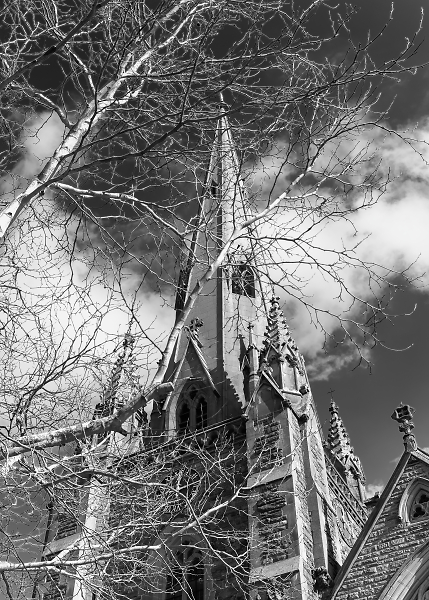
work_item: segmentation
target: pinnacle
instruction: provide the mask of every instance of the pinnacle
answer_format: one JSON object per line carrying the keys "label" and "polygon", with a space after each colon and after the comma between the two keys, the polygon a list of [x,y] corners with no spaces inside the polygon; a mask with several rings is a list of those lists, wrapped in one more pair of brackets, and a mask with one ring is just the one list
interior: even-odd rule
{"label": "pinnacle", "polygon": [[345,428],[342,420],[339,414],[337,405],[332,398],[329,410],[331,413],[330,425],[328,437],[328,444],[331,451],[341,460],[345,460],[353,451],[351,447],[349,436]]}
{"label": "pinnacle", "polygon": [[104,400],[103,402],[106,406],[113,407],[120,382],[125,361],[129,353],[128,359],[131,353],[134,342],[134,337],[128,332],[125,336],[122,344],[122,348],[114,364],[111,375],[109,385],[104,395]]}
{"label": "pinnacle", "polygon": [[265,346],[267,347],[271,345],[279,351],[289,342],[292,341],[286,321],[285,322],[283,311],[281,310],[279,302],[280,298],[273,296],[270,301],[271,305],[268,315],[268,321],[265,333]]}
{"label": "pinnacle", "polygon": [[359,458],[354,454],[354,449],[351,445],[349,435],[339,414],[339,408],[332,398],[329,409],[331,414],[330,425],[328,436],[328,446],[332,453],[346,466],[346,464],[353,465],[353,469],[361,479],[363,482],[365,478]]}

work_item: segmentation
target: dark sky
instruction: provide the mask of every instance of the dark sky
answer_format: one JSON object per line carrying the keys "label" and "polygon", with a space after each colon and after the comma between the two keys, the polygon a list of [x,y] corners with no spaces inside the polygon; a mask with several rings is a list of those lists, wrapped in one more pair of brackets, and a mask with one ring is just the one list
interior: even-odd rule
{"label": "dark sky", "polygon": [[[415,407],[415,433],[420,447],[429,447],[429,347],[428,343],[429,323],[429,291],[426,286],[417,290],[409,290],[398,295],[391,307],[392,313],[410,312],[416,304],[415,312],[411,316],[396,318],[393,324],[384,323],[381,329],[381,337],[387,346],[397,349],[412,347],[403,351],[393,351],[379,346],[372,351],[372,371],[360,367],[354,370],[350,367],[330,376],[329,381],[312,381],[312,387],[319,411],[320,419],[328,427],[330,395],[328,391],[332,389],[355,450],[363,462],[368,484],[384,484],[393,470],[395,460],[403,452],[402,435],[398,430],[398,424],[389,418],[394,409],[402,402]],[[389,115],[390,124],[397,127],[421,123],[429,116],[429,68],[424,68],[415,75],[405,75],[400,82],[391,82],[383,87],[385,103],[395,100]],[[385,60],[405,47],[405,36],[410,37],[418,27],[421,14],[422,0],[402,0],[395,3],[394,11],[389,26],[374,46],[376,58]],[[352,19],[351,28],[354,38],[364,41],[367,30],[374,34],[389,20],[391,0],[361,0],[355,4],[360,10]],[[413,61],[422,64],[429,60],[429,23],[427,18],[418,37],[421,46]],[[427,252],[429,240],[423,239],[421,252]]]}
{"label": "dark sky", "polygon": [[402,351],[389,350],[379,346],[372,353],[372,371],[360,367],[355,369],[345,369],[331,376],[328,381],[312,381],[312,389],[315,396],[320,418],[326,431],[329,425],[329,416],[330,390],[334,390],[333,395],[338,405],[355,451],[362,460],[368,484],[382,484],[386,482],[393,469],[395,461],[403,452],[402,435],[398,430],[398,424],[389,417],[400,403],[409,404],[415,408],[415,434],[420,447],[429,447],[429,401],[428,335],[429,327],[429,296],[421,293],[405,292],[394,303],[395,308],[408,309],[417,303],[416,309],[413,315],[396,319],[394,326],[386,324],[382,329],[385,343],[393,348],[404,348],[412,344],[410,349]]}

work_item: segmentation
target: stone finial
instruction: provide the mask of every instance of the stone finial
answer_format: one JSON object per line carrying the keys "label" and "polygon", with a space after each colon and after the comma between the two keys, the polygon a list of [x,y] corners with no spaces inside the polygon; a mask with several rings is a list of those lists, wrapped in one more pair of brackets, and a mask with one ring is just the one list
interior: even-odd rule
{"label": "stone finial", "polygon": [[391,418],[399,423],[399,430],[404,434],[403,439],[406,452],[411,452],[417,450],[417,443],[414,434],[411,432],[414,428],[414,424],[412,420],[415,409],[409,405],[403,405],[401,404],[398,408],[397,407],[391,416]]}
{"label": "stone finial", "polygon": [[253,349],[253,348],[257,349],[257,347],[254,337],[255,339],[254,332],[254,325],[251,323],[249,323],[248,327],[249,333],[249,337],[248,350]]}
{"label": "stone finial", "polygon": [[134,337],[128,333],[124,337],[121,351],[118,356],[113,368],[110,380],[110,383],[106,391],[104,399],[107,404],[112,404],[115,400],[125,362],[130,358],[134,341]]}

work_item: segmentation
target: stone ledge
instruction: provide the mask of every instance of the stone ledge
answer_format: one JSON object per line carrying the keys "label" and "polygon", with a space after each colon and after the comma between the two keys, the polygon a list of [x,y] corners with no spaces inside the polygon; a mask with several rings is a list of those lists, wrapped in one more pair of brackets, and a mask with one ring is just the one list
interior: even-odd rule
{"label": "stone ledge", "polygon": [[266,579],[269,579],[285,573],[298,572],[300,568],[301,561],[300,556],[295,556],[287,559],[267,565],[251,569],[249,576],[249,582],[252,583]]}

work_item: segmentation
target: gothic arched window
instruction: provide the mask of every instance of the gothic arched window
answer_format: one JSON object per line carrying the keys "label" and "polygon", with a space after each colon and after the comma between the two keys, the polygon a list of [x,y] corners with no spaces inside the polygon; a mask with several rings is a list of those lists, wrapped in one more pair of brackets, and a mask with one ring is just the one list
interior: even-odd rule
{"label": "gothic arched window", "polygon": [[170,571],[166,579],[165,596],[165,600],[204,600],[204,590],[205,586],[204,577],[204,564],[202,555],[200,551],[192,545],[191,541],[183,541],[180,547],[170,551]]}
{"label": "gothic arched window", "polygon": [[184,433],[188,431],[190,427],[190,409],[188,404],[185,401],[181,406],[178,415],[178,430],[180,433]]}
{"label": "gothic arched window", "polygon": [[192,384],[183,390],[178,402],[177,409],[177,417],[176,421],[178,434],[182,434],[199,430],[206,428],[208,424],[208,405],[206,397],[198,385]]}
{"label": "gothic arched window", "polygon": [[405,489],[399,502],[398,519],[404,525],[420,521],[425,519],[429,519],[429,479],[419,477],[409,482],[409,483]]}
{"label": "gothic arched window", "polygon": [[202,429],[207,427],[207,403],[205,398],[200,398],[196,406],[196,427],[195,425],[196,430]]}
{"label": "gothic arched window", "polygon": [[411,522],[425,518],[429,518],[429,490],[420,490],[415,496],[411,504],[409,517]]}

